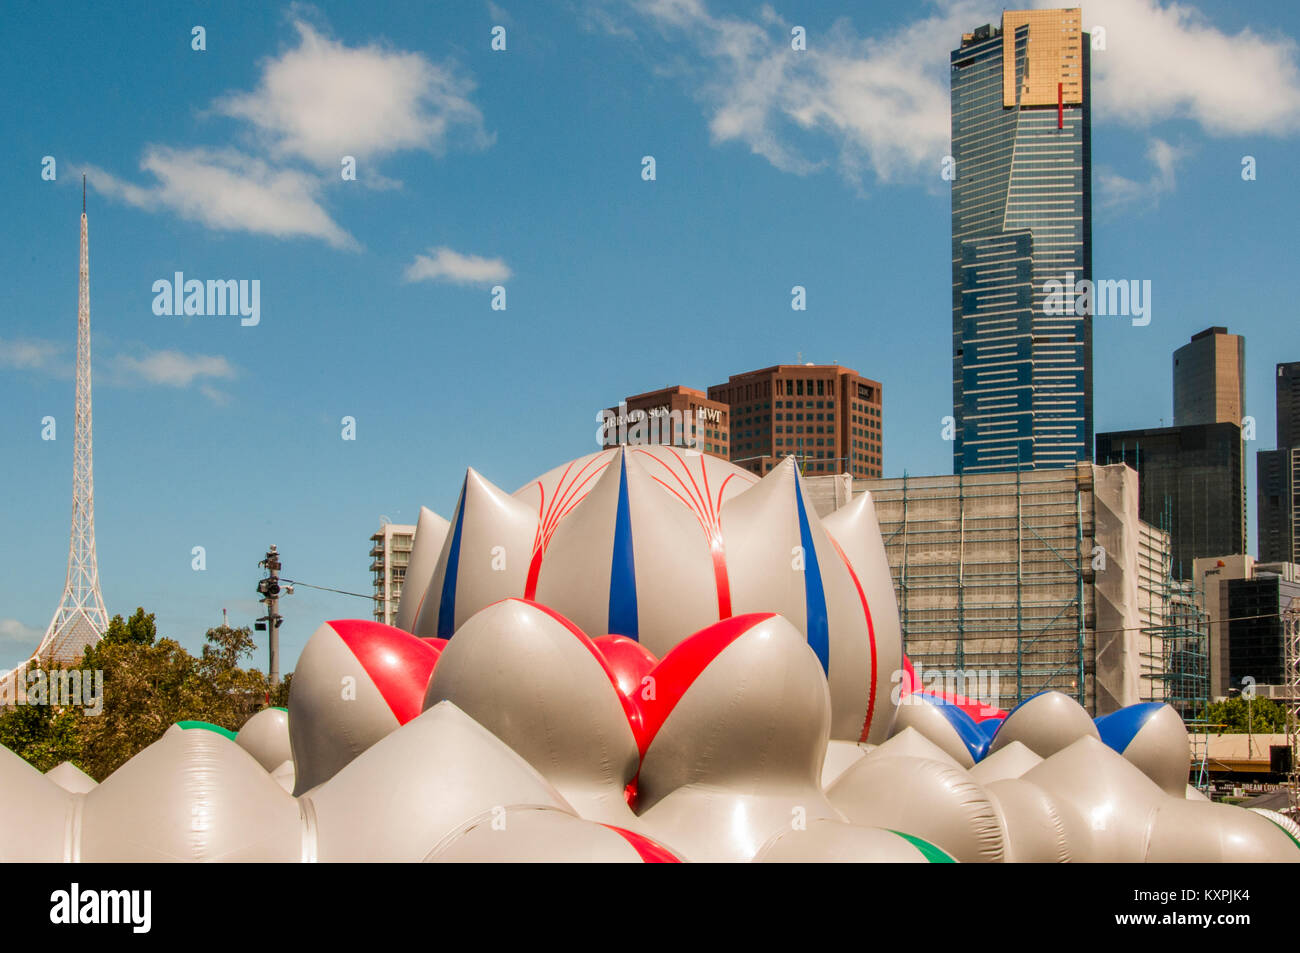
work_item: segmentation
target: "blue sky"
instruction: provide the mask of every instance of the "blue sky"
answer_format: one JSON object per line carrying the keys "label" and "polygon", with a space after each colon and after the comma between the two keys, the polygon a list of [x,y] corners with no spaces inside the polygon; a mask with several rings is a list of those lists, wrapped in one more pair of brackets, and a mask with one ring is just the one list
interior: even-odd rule
{"label": "blue sky", "polygon": [[[6,212],[0,235],[0,488],[0,666],[29,655],[57,604],[66,568],[71,472],[80,170],[89,170],[97,528],[101,584],[110,613],[155,610],[161,632],[195,649],[226,607],[237,625],[256,617],[257,562],[269,542],[280,546],[287,577],[368,593],[368,537],[382,517],[413,523],[421,503],[449,516],[467,465],[506,489],[594,447],[595,413],[626,395],[680,382],[702,388],[741,371],[788,361],[840,362],[883,382],[885,476],[952,472],[940,420],[950,410],[949,193],[938,172],[948,144],[947,56],[963,30],[998,19],[1001,5],[954,0],[906,5],[717,3],[691,0],[559,0],[547,3],[197,4],[174,10],[80,4],[13,7],[0,45]],[[1259,430],[1248,448],[1254,542],[1254,450],[1273,448],[1273,363],[1300,358],[1300,326],[1292,296],[1300,188],[1293,159],[1300,130],[1300,11],[1292,4],[1104,0],[1083,6],[1084,27],[1104,26],[1108,48],[1094,53],[1094,274],[1152,280],[1151,325],[1099,317],[1094,330],[1096,430],[1171,423],[1171,351],[1211,323],[1247,336],[1247,408]],[[261,323],[249,328],[230,316],[156,316],[152,284],[178,271],[194,279],[259,279]],[[323,619],[369,615],[363,600],[302,589],[282,603],[284,668]],[[808,288],[808,311],[790,311],[792,285]],[[791,26],[806,27],[808,50],[790,51]],[[58,440],[40,440],[43,416],[57,418]],[[356,181],[341,179],[341,156],[357,158]],[[192,547],[206,547],[207,571],[191,570]],[[1242,181],[1242,156],[1256,157],[1257,180]],[[506,311],[490,309],[495,284],[507,288]],[[656,157],[656,181],[642,180],[642,156]],[[344,415],[356,418],[356,441],[340,439]],[[490,49],[494,25],[505,26],[506,51]],[[56,158],[57,180],[40,177],[45,155]],[[206,50],[191,49],[193,26],[205,27]]]}

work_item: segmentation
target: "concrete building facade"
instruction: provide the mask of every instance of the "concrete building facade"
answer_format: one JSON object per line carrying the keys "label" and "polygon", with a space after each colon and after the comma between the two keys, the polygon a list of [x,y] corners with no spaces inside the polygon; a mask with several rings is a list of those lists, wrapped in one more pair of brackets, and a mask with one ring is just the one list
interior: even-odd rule
{"label": "concrete building facade", "polygon": [[[1161,568],[1168,565],[1168,536],[1138,519],[1138,477],[1130,467],[1082,465],[1030,472],[856,480],[852,493],[871,492],[894,580],[906,653],[924,668],[997,671],[1003,708],[1040,691],[1054,688],[1072,696],[1096,715],[1141,701],[1164,699],[1164,633],[1170,611]],[[819,510],[841,506],[845,492],[832,481],[814,481],[813,501]]]}
{"label": "concrete building facade", "polygon": [[774,366],[731,376],[727,382],[709,387],[708,398],[728,405],[732,411],[731,462],[761,476],[787,456],[796,456],[805,475],[819,477],[843,472],[859,478],[877,477],[883,474],[882,417],[882,384],[839,365],[794,364]]}
{"label": "concrete building facade", "polygon": [[370,565],[374,595],[373,620],[394,626],[406,571],[409,564],[416,529],[414,525],[393,524],[385,522],[377,532],[371,536]]}
{"label": "concrete building facade", "polygon": [[1245,414],[1245,339],[1239,335],[1229,334],[1226,327],[1215,326],[1193,335],[1189,343],[1177,349],[1173,356],[1174,426],[1225,423],[1241,425]]}

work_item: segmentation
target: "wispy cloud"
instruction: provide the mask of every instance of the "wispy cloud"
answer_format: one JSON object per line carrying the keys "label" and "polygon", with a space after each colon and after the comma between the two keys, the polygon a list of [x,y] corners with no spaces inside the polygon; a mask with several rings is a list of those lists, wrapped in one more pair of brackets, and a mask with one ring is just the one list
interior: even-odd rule
{"label": "wispy cloud", "polygon": [[484,128],[482,113],[472,101],[473,81],[452,64],[436,64],[420,53],[398,50],[376,43],[350,48],[300,19],[293,20],[298,44],[262,62],[259,83],[250,91],[233,91],[217,98],[210,112],[237,120],[242,125],[240,147],[147,145],[139,167],[155,181],[141,184],[96,167],[87,169],[90,184],[103,194],[147,210],[172,212],[210,229],[291,238],[318,238],[339,249],[358,249],[359,243],[327,212],[324,201],[328,185],[339,182],[344,155],[358,160],[357,182],[376,189],[399,185],[373,167],[380,158],[410,149],[440,154],[452,146],[485,147],[493,141]]}
{"label": "wispy cloud", "polygon": [[1105,208],[1124,207],[1153,207],[1157,205],[1161,196],[1173,192],[1176,186],[1176,165],[1190,154],[1188,149],[1172,145],[1161,139],[1153,137],[1149,141],[1146,156],[1154,167],[1150,176],[1146,181],[1139,181],[1122,176],[1107,168],[1099,170],[1098,179],[1100,205]]}
{"label": "wispy cloud", "polygon": [[264,63],[259,85],[252,91],[225,95],[215,102],[216,111],[251,123],[273,158],[301,158],[323,169],[337,170],[344,154],[372,160],[399,151],[415,148],[441,154],[455,136],[457,143],[481,146],[491,142],[484,130],[482,114],[470,99],[475,84],[450,65],[433,63],[421,54],[396,50],[375,44],[351,48],[327,37],[305,22],[295,21],[299,44]]}
{"label": "wispy cloud", "polygon": [[502,259],[462,254],[446,247],[431,248],[428,254],[419,254],[404,272],[404,279],[409,282],[430,280],[469,285],[498,283],[507,280],[513,273]]}
{"label": "wispy cloud", "polygon": [[301,171],[274,167],[264,161],[233,150],[183,149],[149,146],[140,164],[142,170],[153,175],[157,182],[144,186],[132,184],[93,166],[86,169],[89,184],[99,192],[147,210],[168,209],[187,219],[219,231],[243,231],[280,237],[309,237],[322,239],[339,248],[355,248],[358,244],[331,218],[317,199],[324,185],[317,175]]}
{"label": "wispy cloud", "polygon": [[[675,48],[689,49],[694,56],[665,55],[661,70],[677,75],[701,101],[715,144],[740,143],[781,170],[804,175],[833,164],[851,181],[859,182],[869,173],[882,183],[934,175],[949,147],[948,53],[973,26],[998,20],[997,8],[972,0],[937,0],[926,14],[898,28],[863,35],[845,19],[808,35],[806,51],[791,50],[791,22],[765,3],[750,16],[714,13],[704,0],[589,0],[583,19],[613,34],[630,33],[629,21],[649,27]],[[1104,26],[1107,48],[1093,53],[1094,121],[1121,123],[1142,128],[1173,117],[1194,120],[1208,135],[1290,135],[1300,129],[1300,71],[1293,39],[1244,29],[1232,35],[1214,26],[1193,6],[1156,0],[1091,0],[1083,7],[1085,27]],[[1035,6],[1059,7],[1059,0],[1035,0]]]}
{"label": "wispy cloud", "polygon": [[0,367],[16,370],[44,372],[57,377],[71,377],[73,367],[67,357],[65,347],[58,342],[34,339],[14,340],[0,338]]}
{"label": "wispy cloud", "polygon": [[[1300,131],[1300,75],[1296,41],[1275,31],[1264,36],[1247,27],[1231,35],[1215,26],[1193,5],[1152,0],[1089,0],[1083,5],[1084,27],[1103,26],[1107,49],[1093,53],[1094,118],[1140,127],[1173,117],[1192,120],[1211,136],[1288,136]],[[1036,6],[1057,6],[1053,0],[1037,0]]]}
{"label": "wispy cloud", "polygon": [[144,354],[140,356],[120,355],[113,361],[120,381],[185,388],[202,379],[233,379],[237,373],[224,356],[189,355],[173,350],[163,350]]}
{"label": "wispy cloud", "polygon": [[37,629],[12,618],[2,618],[0,622],[0,675],[27,658],[39,645],[44,633],[44,629]]}

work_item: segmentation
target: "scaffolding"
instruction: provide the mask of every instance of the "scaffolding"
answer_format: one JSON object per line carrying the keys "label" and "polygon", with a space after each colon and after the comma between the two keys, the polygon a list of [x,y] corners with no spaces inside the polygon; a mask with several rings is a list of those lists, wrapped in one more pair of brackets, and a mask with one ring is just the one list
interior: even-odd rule
{"label": "scaffolding", "polygon": [[1286,726],[1290,760],[1288,786],[1291,811],[1300,817],[1300,599],[1292,598],[1290,605],[1282,612],[1284,676],[1286,695]]}
{"label": "scaffolding", "polygon": [[1088,554],[1095,531],[1091,466],[1067,469],[858,482],[858,488],[871,490],[894,578],[904,649],[913,662],[932,669],[949,667],[998,673],[998,704],[1005,709],[1038,692],[1052,688],[1066,693],[1090,710],[1095,709],[1091,598],[1094,571]]}

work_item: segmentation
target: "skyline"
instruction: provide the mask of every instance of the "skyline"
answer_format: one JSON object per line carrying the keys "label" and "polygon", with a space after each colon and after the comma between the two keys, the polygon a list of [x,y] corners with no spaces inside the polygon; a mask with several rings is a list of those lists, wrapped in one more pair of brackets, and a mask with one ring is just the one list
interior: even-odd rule
{"label": "skyline", "polygon": [[[104,22],[92,7],[27,12],[16,21],[3,74],[18,106],[3,120],[14,195],[3,285],[0,394],[9,410],[0,437],[10,501],[0,589],[0,667],[29,654],[59,595],[71,460],[75,178],[89,167],[101,572],[109,614],[157,611],[159,630],[193,650],[227,607],[233,624],[252,624],[261,552],[278,544],[289,578],[366,593],[368,540],[382,516],[413,523],[421,504],[449,516],[467,465],[510,492],[533,473],[594,448],[592,415],[624,395],[679,384],[701,387],[753,368],[805,360],[842,363],[884,384],[884,476],[950,473],[952,448],[939,436],[949,406],[948,189],[939,172],[947,147],[946,59],[965,29],[996,19],[996,8],[959,2],[848,20],[768,17],[758,4],[556,4],[543,11],[465,4],[432,26],[401,10],[372,23],[334,5],[206,14],[207,50],[192,51],[189,22],[143,23],[131,12],[84,35],[60,21]],[[1131,69],[1120,12],[1094,59],[1095,273],[1154,282],[1152,325],[1098,318],[1094,354],[1097,431],[1172,424],[1171,352],[1205,327],[1221,324],[1246,338],[1247,406],[1258,431],[1246,454],[1273,446],[1273,364],[1300,358],[1300,336],[1283,282],[1293,264],[1287,224],[1300,192],[1287,170],[1300,119],[1296,12],[1281,5],[1245,16],[1224,4],[1203,3],[1204,21],[1177,34],[1184,43],[1219,42],[1226,63],[1277,94],[1226,114],[1213,92],[1196,85],[1184,100],[1145,86],[1145,127],[1107,113]],[[339,127],[296,119],[280,83],[302,74],[413,89],[396,114],[375,117],[354,147],[359,180],[338,178]],[[260,280],[260,320],[155,314],[153,284],[178,272],[204,280]],[[284,670],[323,620],[370,615],[363,601],[301,590],[281,604]],[[761,39],[786,58],[788,25],[807,26],[809,59],[789,65],[793,102],[763,89]],[[111,88],[55,75],[50,64],[71,59],[117,73]],[[935,87],[942,92],[940,151],[925,120]],[[490,27],[501,19],[511,39],[505,52],[490,51]],[[1255,470],[1248,463],[1251,548],[1256,548]],[[808,312],[790,311],[790,287],[808,288]],[[507,287],[507,311],[490,310],[490,286]],[[1108,4],[1083,5],[1085,26],[1106,17]],[[58,440],[40,441],[41,418],[57,417]],[[921,72],[892,61],[928,49]],[[1243,155],[1257,159],[1258,179],[1241,179]],[[40,178],[43,156],[57,159],[57,180]],[[205,546],[206,570],[192,570],[192,547]],[[656,156],[656,180],[642,179],[644,155]],[[344,416],[355,418],[357,440],[341,440]],[[844,94],[867,97],[857,114],[845,109]],[[427,356],[450,373],[421,375]],[[878,111],[894,95],[910,109]]]}

